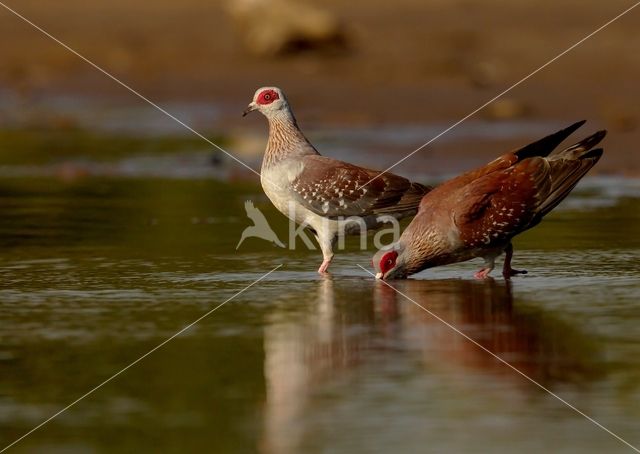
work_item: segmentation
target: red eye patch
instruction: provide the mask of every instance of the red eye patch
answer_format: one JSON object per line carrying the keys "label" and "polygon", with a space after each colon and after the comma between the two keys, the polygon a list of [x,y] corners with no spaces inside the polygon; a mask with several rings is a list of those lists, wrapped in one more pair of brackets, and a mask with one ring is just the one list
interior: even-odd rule
{"label": "red eye patch", "polygon": [[258,104],[265,105],[269,104],[278,99],[279,99],[279,96],[277,92],[273,90],[268,89],[263,91],[259,94],[257,99],[256,101]]}
{"label": "red eye patch", "polygon": [[390,251],[383,255],[379,264],[381,273],[385,273],[390,270],[396,265],[396,260],[399,254],[395,251]]}

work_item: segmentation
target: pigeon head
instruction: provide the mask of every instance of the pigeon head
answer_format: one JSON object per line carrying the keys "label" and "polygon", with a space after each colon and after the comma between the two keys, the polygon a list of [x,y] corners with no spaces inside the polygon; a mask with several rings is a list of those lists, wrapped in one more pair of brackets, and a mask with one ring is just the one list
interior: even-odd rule
{"label": "pigeon head", "polygon": [[404,248],[399,242],[378,251],[374,256],[372,262],[375,272],[375,278],[386,280],[392,279],[403,278],[408,275],[405,264]]}
{"label": "pigeon head", "polygon": [[242,115],[244,116],[253,111],[257,110],[267,117],[269,117],[283,110],[287,111],[289,108],[286,98],[282,90],[276,87],[263,87],[258,89],[255,93],[252,101]]}

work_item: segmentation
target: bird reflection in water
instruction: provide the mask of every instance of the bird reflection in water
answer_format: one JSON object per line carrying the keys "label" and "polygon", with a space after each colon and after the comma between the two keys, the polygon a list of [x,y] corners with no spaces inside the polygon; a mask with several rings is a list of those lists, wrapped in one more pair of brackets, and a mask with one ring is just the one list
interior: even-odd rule
{"label": "bird reflection in water", "polygon": [[392,282],[394,289],[378,281],[374,293],[374,300],[386,318],[395,317],[401,326],[400,330],[404,345],[430,356],[441,356],[449,365],[459,368],[468,368],[520,382],[525,386],[532,385],[490,354],[439,320],[434,315],[450,324],[483,347],[506,361],[528,376],[546,385],[556,382],[578,382],[589,378],[594,372],[589,366],[589,360],[595,352],[595,346],[585,335],[566,323],[525,303],[514,304],[512,285],[510,281],[496,281],[492,279],[485,282],[453,280],[413,280]]}
{"label": "bird reflection in water", "polygon": [[318,284],[316,300],[301,304],[300,299],[309,300],[309,295],[301,295],[293,304],[283,306],[269,315],[264,335],[266,396],[264,437],[261,444],[264,452],[297,452],[307,430],[301,421],[318,404],[320,387],[339,385],[349,379],[349,373],[368,363],[383,361],[406,361],[412,357],[422,359],[425,366],[416,373],[441,373],[445,377],[470,377],[518,389],[523,393],[543,392],[520,375],[428,313],[425,309],[444,320],[539,383],[552,388],[555,383],[585,383],[599,375],[595,367],[597,348],[585,334],[536,306],[520,301],[515,303],[510,281],[418,280],[395,281],[390,284],[416,303],[409,300],[383,282],[356,279],[336,282],[325,277]]}

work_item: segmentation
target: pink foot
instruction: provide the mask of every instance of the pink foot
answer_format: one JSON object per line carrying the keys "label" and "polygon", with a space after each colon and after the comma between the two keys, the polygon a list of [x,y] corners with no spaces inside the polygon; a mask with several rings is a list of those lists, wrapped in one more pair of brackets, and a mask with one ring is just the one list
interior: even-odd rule
{"label": "pink foot", "polygon": [[324,260],[321,265],[317,272],[320,274],[328,274],[328,269],[330,264],[330,260]]}
{"label": "pink foot", "polygon": [[526,270],[518,270],[511,268],[507,268],[509,269],[503,269],[503,276],[505,279],[509,279],[513,276],[520,274],[526,274],[529,272]]}
{"label": "pink foot", "polygon": [[479,280],[486,279],[489,275],[492,270],[492,268],[482,268],[474,274],[474,278]]}

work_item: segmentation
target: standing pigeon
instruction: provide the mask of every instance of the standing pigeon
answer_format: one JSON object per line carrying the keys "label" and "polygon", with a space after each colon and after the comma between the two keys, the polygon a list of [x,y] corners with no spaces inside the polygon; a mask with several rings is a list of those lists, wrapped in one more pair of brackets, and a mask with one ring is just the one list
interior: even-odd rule
{"label": "standing pigeon", "polygon": [[516,151],[508,153],[486,165],[443,183],[423,198],[418,213],[397,242],[381,250],[374,256],[373,264],[378,278],[387,279],[402,278],[428,268],[464,261],[477,257],[484,258],[485,264],[474,276],[478,279],[485,279],[494,267],[495,258],[505,252],[503,276],[507,279],[516,274],[527,272],[511,269],[513,249],[511,241],[514,236],[536,225],[567,196],[579,181],[598,161],[603,153],[603,149],[592,149],[606,136],[606,131],[600,131],[563,150],[553,151],[559,144],[585,122],[581,121]]}
{"label": "standing pigeon", "polygon": [[[376,228],[382,225],[385,217],[391,216],[397,219],[415,215],[422,196],[431,189],[393,174],[370,170],[320,155],[299,128],[283,92],[277,87],[264,87],[257,90],[244,115],[256,109],[268,118],[269,124],[269,135],[261,171],[261,184],[266,194],[278,210],[297,223],[310,226],[316,237],[323,254],[323,261],[317,272],[325,274],[333,257],[333,248],[341,232],[351,234],[360,232],[361,227]],[[348,217],[357,217],[362,224],[344,219]]]}

